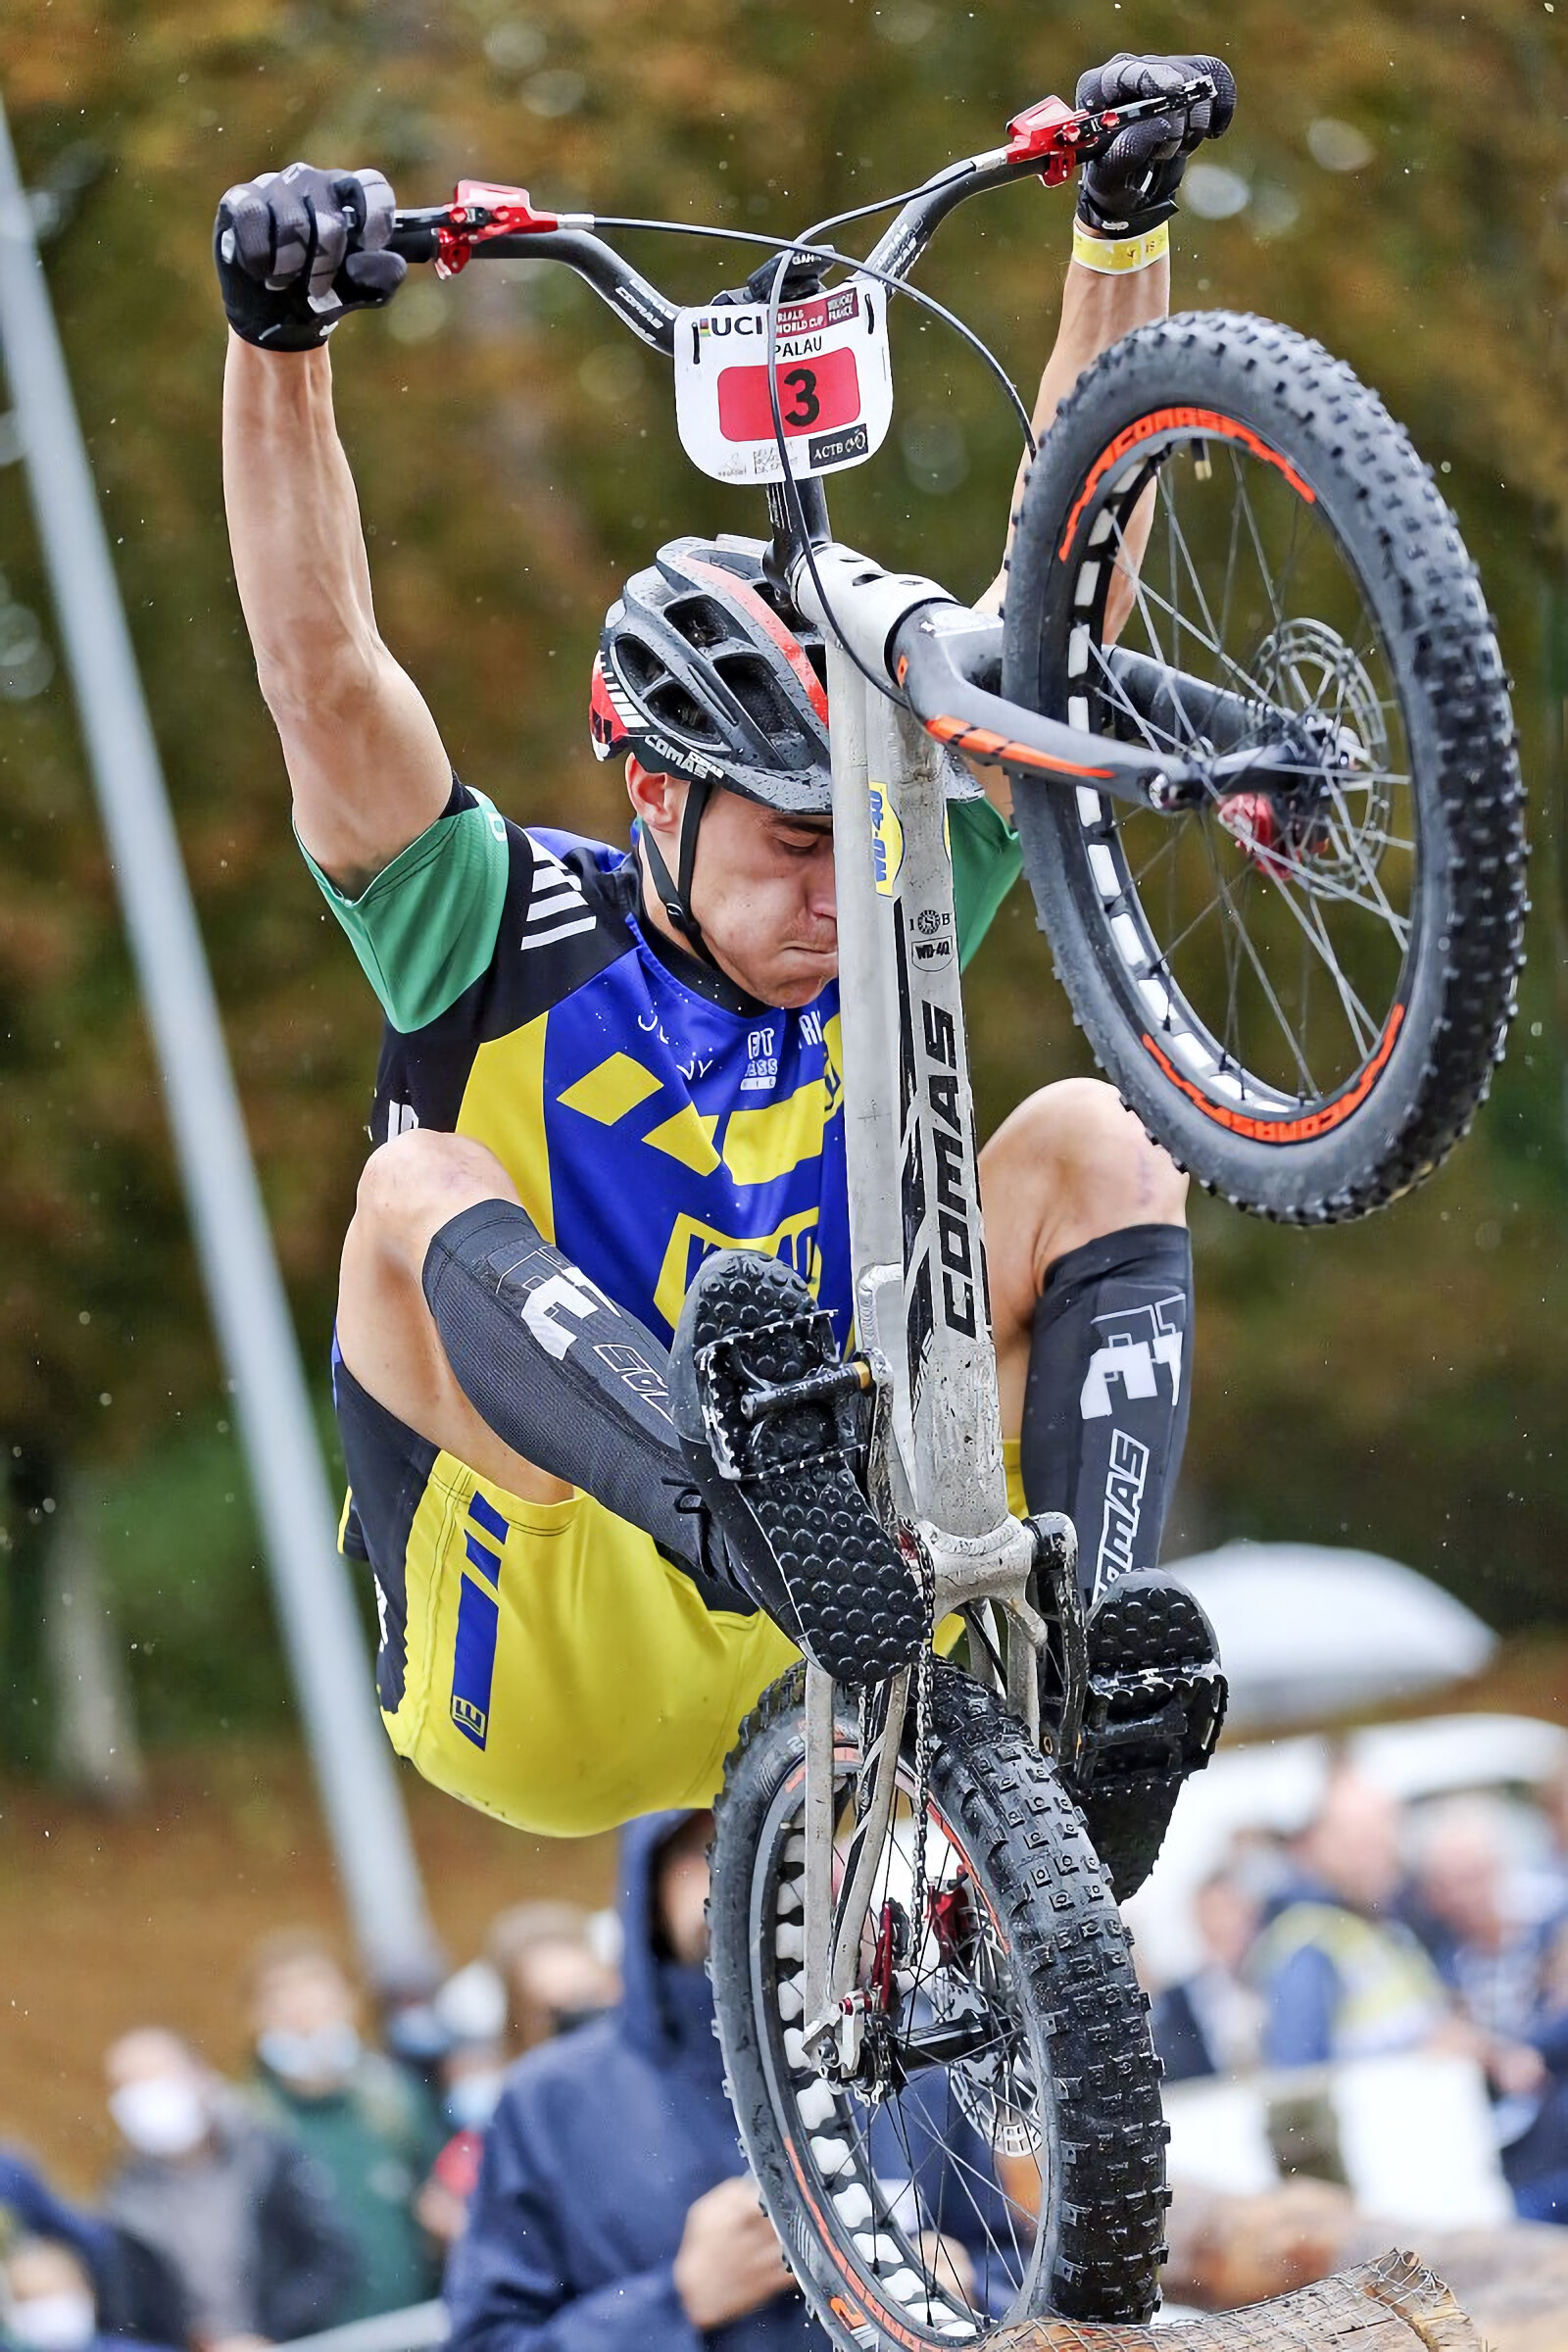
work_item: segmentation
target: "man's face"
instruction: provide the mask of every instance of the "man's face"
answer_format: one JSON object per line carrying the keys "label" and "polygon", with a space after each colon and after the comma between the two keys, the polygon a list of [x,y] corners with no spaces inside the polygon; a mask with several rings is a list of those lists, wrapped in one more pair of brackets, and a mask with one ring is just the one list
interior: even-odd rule
{"label": "man's face", "polygon": [[325,2028],[356,2024],[357,2004],[353,1990],[342,1974],[326,1956],[304,1955],[274,1964],[263,1974],[255,1989],[254,2022],[258,2031],[278,2030],[298,2034],[312,2034]]}
{"label": "man's face", "polygon": [[1456,1826],[1434,1839],[1420,1876],[1420,1890],[1429,1909],[1461,1938],[1490,1945],[1502,1931],[1502,1857],[1478,1830]]}
{"label": "man's face", "polygon": [[1309,1867],[1344,1900],[1357,1908],[1373,1911],[1386,1907],[1397,1892],[1402,1874],[1398,1806],[1380,1790],[1347,1772],[1336,1776],[1327,1792],[1319,1816],[1301,1844]]}
{"label": "man's face", "polygon": [[[830,816],[788,816],[722,789],[711,794],[702,817],[690,895],[691,907],[710,950],[724,972],[750,996],[770,1006],[789,1010],[808,1004],[837,971],[836,903]],[[656,779],[666,788],[651,810],[633,783],[632,798],[644,824],[654,833],[671,875],[678,872],[678,827],[686,787],[670,779]]]}
{"label": "man's face", "polygon": [[161,2030],[143,2029],[124,2035],[108,2050],[105,2062],[111,2113],[126,2141],[143,2154],[174,2162],[194,2154],[209,2138],[211,2122],[206,2077],[191,2052],[172,2035]]}
{"label": "man's face", "polygon": [[667,1840],[659,1856],[656,1902],[660,1921],[671,1958],[680,1964],[695,1965],[706,1959],[710,1945],[707,1904],[710,1887],[708,1849],[714,1829],[711,1813],[697,1814]]}

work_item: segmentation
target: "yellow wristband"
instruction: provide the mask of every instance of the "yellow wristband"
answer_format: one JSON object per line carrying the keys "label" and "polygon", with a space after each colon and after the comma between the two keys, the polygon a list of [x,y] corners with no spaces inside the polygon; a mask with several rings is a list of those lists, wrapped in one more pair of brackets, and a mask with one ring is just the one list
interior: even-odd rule
{"label": "yellow wristband", "polygon": [[1090,234],[1081,222],[1074,222],[1073,260],[1082,267],[1102,274],[1122,274],[1140,271],[1167,256],[1169,249],[1168,221],[1162,221],[1146,232],[1112,241],[1098,238]]}

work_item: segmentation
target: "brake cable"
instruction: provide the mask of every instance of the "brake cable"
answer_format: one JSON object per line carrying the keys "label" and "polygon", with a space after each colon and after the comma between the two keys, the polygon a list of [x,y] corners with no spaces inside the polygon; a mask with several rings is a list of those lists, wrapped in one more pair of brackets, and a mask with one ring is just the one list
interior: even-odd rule
{"label": "brake cable", "polygon": [[976,332],[938,300],[895,274],[814,242],[817,234],[905,203],[917,191],[909,191],[828,218],[798,239],[781,239],[765,234],[659,220],[595,215],[595,226],[646,230],[745,243],[778,253],[778,260],[766,305],[766,367],[770,416],[783,474],[783,502],[803,545],[805,559],[824,613],[841,647],[855,666],[877,691],[908,708],[907,698],[855,653],[832,612],[806,524],[798,479],[790,467],[776,374],[777,326],[782,288],[792,262],[841,268],[874,280],[895,295],[904,295],[948,324],[976,352],[1002,387],[1018,421],[1030,460],[1038,454],[1028,408],[1000,360]]}

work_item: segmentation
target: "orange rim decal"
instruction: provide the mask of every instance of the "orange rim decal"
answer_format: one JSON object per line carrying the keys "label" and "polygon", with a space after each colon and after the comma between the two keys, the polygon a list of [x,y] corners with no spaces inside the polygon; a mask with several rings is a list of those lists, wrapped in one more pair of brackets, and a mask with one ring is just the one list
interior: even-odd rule
{"label": "orange rim decal", "polygon": [[1256,457],[1278,469],[1306,503],[1315,504],[1315,492],[1289,463],[1250,428],[1215,412],[1193,408],[1176,408],[1157,411],[1138,419],[1116,436],[1097,461],[1069,515],[1057,556],[1065,561],[1084,511],[1106,472],[1143,442],[1168,432],[1217,436],[1242,443]]}
{"label": "orange rim decal", "polygon": [[[802,2197],[815,2223],[820,2246],[833,2262],[855,2294],[865,2303],[883,2332],[912,2352],[924,2352],[925,2340],[902,2327],[892,2313],[866,2293],[864,2282],[856,2274],[842,2250],[835,2242],[832,2231],[817,2202],[792,2140],[784,2133],[784,2146]],[[842,2299],[836,2294],[830,2297],[830,2305],[839,2313]],[[863,2315],[858,2314],[852,2325],[863,2324]]]}
{"label": "orange rim decal", "polygon": [[1047,754],[1010,740],[988,728],[975,727],[956,716],[940,715],[924,722],[926,731],[936,739],[985,761],[1004,760],[1100,780],[1110,780],[1115,770],[1087,766]]}
{"label": "orange rim decal", "polygon": [[1273,1145],[1285,1145],[1311,1140],[1332,1131],[1363,1103],[1390,1058],[1402,1021],[1404,1007],[1395,1006],[1376,1053],[1352,1088],[1316,1111],[1298,1119],[1262,1119],[1237,1111],[1212,1101],[1175,1067],[1149,1033],[1141,1040],[1169,1081],[1211,1120],[1248,1139]]}

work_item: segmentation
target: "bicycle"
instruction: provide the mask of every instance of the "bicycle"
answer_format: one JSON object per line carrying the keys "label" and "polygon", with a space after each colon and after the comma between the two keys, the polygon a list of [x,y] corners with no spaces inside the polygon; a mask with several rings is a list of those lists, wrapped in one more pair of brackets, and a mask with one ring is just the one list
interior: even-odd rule
{"label": "bicycle", "polygon": [[1034,2312],[1139,2321],[1154,2308],[1165,2194],[1157,2067],[1121,1920],[1058,1772],[1080,1756],[1090,1686],[1070,1522],[1008,1515],[986,1306],[973,1126],[944,816],[956,750],[1010,770],[1027,877],[1074,1011],[1122,1096],[1197,1180],[1264,1216],[1308,1223],[1364,1214],[1429,1174],[1466,1129],[1502,1050],[1524,920],[1522,798],[1504,675],[1474,569],[1428,472],[1377,398],[1314,342],[1257,318],[1200,313],[1137,329],[1085,372],[1027,477],[1000,621],[831,541],[822,475],[872,456],[892,415],[885,311],[941,220],[964,198],[1032,173],[1057,185],[1131,118],[1213,94],[1200,78],[1179,95],[1094,116],[1049,99],[1013,118],[1005,146],[950,166],[902,199],[893,224],[859,263],[825,241],[833,220],[776,248],[739,293],[679,311],[599,232],[687,225],[551,214],[520,190],[462,181],[452,205],[398,214],[393,248],[452,274],[479,256],[564,263],[675,369],[681,439],[711,474],[766,487],[769,579],[827,639],[857,1350],[831,1371],[731,1394],[710,1428],[721,1467],[806,1391],[855,1426],[872,1505],[921,1575],[931,1623],[962,1622],[967,1666],[922,1658],[850,1706],[815,1666],[786,1677],[744,1727],[726,1771],[712,1860],[711,1973],[728,2080],[747,2156],[810,2305],[836,2344],[974,2342]]}

